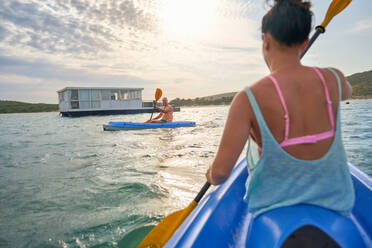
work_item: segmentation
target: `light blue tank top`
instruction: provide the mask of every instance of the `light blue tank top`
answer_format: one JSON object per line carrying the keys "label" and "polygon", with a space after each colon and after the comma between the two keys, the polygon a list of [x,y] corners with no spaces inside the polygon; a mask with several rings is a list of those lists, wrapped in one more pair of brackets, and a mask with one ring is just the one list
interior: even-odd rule
{"label": "light blue tank top", "polygon": [[[254,96],[248,87],[246,93],[249,99],[259,125],[262,141],[262,152],[260,157],[257,145],[249,139],[247,153],[247,159],[249,174],[246,184],[246,193],[244,199],[248,204],[249,211],[256,217],[264,212],[275,208],[303,203],[315,205],[336,211],[343,215],[348,215],[351,211],[353,207],[355,199],[353,184],[347,163],[346,155],[342,141],[340,119],[340,102],[338,104],[335,137],[329,150],[322,158],[310,161],[298,159],[292,156],[282,149],[273,136],[265,122]],[[329,69],[336,76],[339,92],[339,97],[341,100],[341,89],[340,80],[337,73],[333,70]]]}

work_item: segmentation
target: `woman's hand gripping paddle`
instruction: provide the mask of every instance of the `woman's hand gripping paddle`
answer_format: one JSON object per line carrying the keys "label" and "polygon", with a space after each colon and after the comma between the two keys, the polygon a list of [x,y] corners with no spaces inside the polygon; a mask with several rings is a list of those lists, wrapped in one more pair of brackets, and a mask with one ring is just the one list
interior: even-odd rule
{"label": "woman's hand gripping paddle", "polygon": [[[156,106],[156,102],[161,98],[162,94],[162,90],[158,88],[157,87],[155,94],[155,98],[154,107]],[[152,113],[150,119],[151,121],[154,112],[154,108],[152,111]]]}

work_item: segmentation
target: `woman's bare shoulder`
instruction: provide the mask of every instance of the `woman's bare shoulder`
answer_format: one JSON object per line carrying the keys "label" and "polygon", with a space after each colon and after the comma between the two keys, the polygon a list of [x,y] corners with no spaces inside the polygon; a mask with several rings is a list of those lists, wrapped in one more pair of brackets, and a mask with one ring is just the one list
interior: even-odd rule
{"label": "woman's bare shoulder", "polygon": [[338,69],[333,67],[327,67],[323,68],[319,68],[323,74],[325,74],[326,77],[329,77],[334,78],[334,75],[332,71],[330,70],[332,70],[337,73],[337,74],[341,80],[341,81],[345,80],[345,77],[341,70]]}
{"label": "woman's bare shoulder", "polygon": [[249,87],[252,92],[255,96],[257,98],[259,97],[267,94],[267,90],[272,89],[272,84],[271,80],[267,77],[264,77]]}
{"label": "woman's bare shoulder", "polygon": [[249,100],[246,91],[247,88],[252,92],[255,97],[256,99],[256,97],[264,92],[266,87],[268,87],[268,83],[271,81],[266,78],[263,78],[251,85],[245,88],[245,89],[238,92],[237,93],[234,97],[233,102],[236,102],[240,104],[248,103],[249,105]]}
{"label": "woman's bare shoulder", "polygon": [[[242,109],[246,109],[247,111],[240,112],[244,115],[251,116],[253,115],[253,110],[245,89],[240,91],[235,95],[231,105],[231,109],[234,110],[232,111],[237,110],[241,111]],[[253,94],[256,100],[259,98],[259,100],[263,98],[265,94],[265,90],[269,87],[270,80],[266,78],[264,78],[256,82],[247,88],[249,88]]]}

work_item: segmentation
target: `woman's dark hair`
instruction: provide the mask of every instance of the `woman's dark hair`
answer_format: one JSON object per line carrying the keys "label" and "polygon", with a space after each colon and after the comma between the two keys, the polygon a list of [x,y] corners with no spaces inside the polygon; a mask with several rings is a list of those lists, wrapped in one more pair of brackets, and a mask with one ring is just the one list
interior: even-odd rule
{"label": "woman's dark hair", "polygon": [[290,46],[300,44],[305,41],[308,37],[311,29],[311,23],[313,14],[310,9],[312,3],[308,2],[304,2],[301,0],[275,0],[274,4],[268,13],[263,17],[262,22],[262,33],[270,33],[274,38],[276,40],[283,44]]}

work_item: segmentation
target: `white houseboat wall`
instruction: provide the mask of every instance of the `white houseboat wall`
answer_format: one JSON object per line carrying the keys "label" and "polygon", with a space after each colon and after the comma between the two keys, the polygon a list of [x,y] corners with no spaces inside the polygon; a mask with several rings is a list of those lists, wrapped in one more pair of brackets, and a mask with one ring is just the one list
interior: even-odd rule
{"label": "white houseboat wall", "polygon": [[[59,110],[63,117],[64,116],[72,117],[79,116],[97,115],[118,114],[152,113],[153,109],[153,105],[152,101],[142,102],[142,92],[143,88],[106,88],[96,87],[92,88],[84,87],[67,87],[58,91],[59,105]],[[160,105],[158,101],[158,107]]]}

